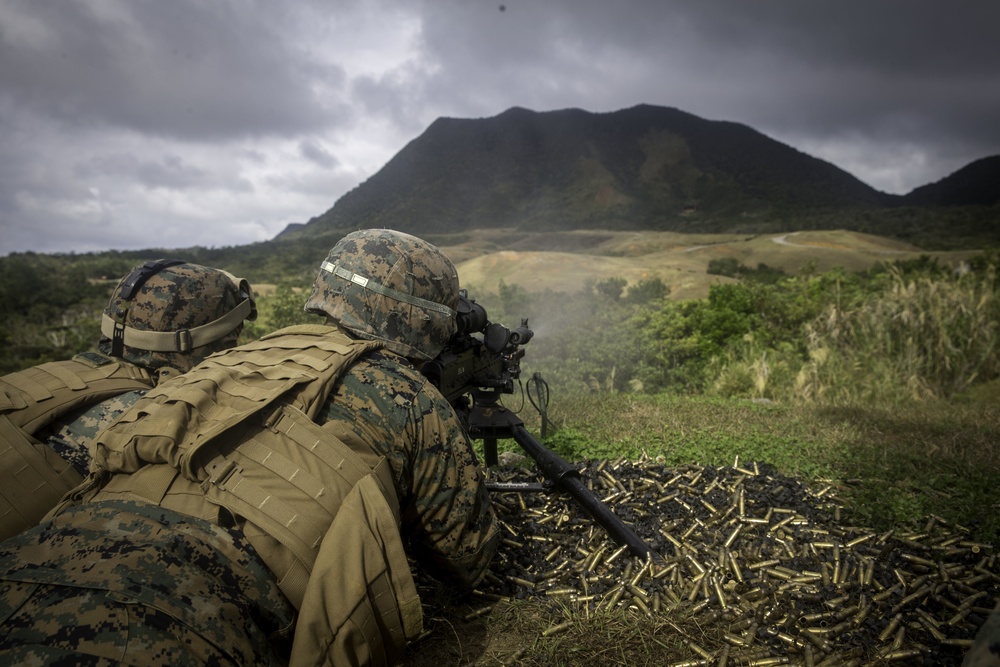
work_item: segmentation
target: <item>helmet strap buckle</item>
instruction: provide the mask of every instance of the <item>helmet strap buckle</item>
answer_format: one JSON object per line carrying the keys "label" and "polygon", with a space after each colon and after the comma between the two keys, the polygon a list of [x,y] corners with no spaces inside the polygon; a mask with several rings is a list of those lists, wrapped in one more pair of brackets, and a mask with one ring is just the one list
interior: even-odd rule
{"label": "helmet strap buckle", "polygon": [[194,348],[194,341],[189,329],[183,329],[182,330],[176,331],[174,335],[175,339],[175,350],[178,352],[188,352]]}
{"label": "helmet strap buckle", "polygon": [[125,326],[122,322],[115,322],[111,338],[111,356],[116,357],[122,357],[124,352]]}

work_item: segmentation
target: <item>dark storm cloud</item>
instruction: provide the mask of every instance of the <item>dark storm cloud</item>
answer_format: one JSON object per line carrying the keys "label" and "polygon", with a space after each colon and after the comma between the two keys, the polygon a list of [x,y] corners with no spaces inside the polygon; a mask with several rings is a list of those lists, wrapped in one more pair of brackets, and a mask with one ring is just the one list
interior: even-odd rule
{"label": "dark storm cloud", "polygon": [[[926,0],[892,0],[874,3],[757,0],[753,2],[607,2],[576,0],[569,2],[507,2],[505,12],[490,11],[492,3],[435,3],[426,10],[425,39],[427,50],[442,67],[428,87],[436,95],[454,94],[472,114],[504,98],[503,86],[522,91],[521,105],[539,110],[575,106],[594,111],[618,109],[643,102],[676,107],[709,118],[742,122],[791,144],[828,145],[833,153],[842,142],[862,142],[883,153],[881,160],[905,162],[914,150],[933,166],[901,177],[894,190],[904,191],[943,176],[977,158],[1000,151],[1000,47],[994,33],[1000,22],[1000,2],[939,3]],[[491,79],[503,85],[462,87],[459,82]],[[872,154],[872,174],[878,169],[879,155]]]}
{"label": "dark storm cloud", "polygon": [[301,154],[303,157],[320,166],[326,168],[331,168],[337,165],[337,159],[322,146],[312,139],[302,140],[299,146]]}
{"label": "dark storm cloud", "polygon": [[212,0],[106,0],[54,2],[7,0],[0,2],[0,251],[215,245],[269,239],[286,225],[319,215],[377,170],[438,117],[489,117],[516,105],[539,111],[573,107],[603,113],[644,103],[674,107],[706,118],[740,122],[848,171],[879,190],[902,193],[946,176],[977,158],[1000,153],[1000,39],[1000,2],[912,0],[616,0],[514,0],[500,4],[491,0]]}
{"label": "dark storm cloud", "polygon": [[300,59],[295,42],[279,31],[286,24],[281,3],[259,7],[247,2],[204,2],[192,1],[107,3],[9,1],[0,28],[0,88],[4,96],[31,113],[49,115],[69,126],[84,128],[89,125],[125,127],[142,133],[189,139],[218,139],[266,134],[293,134],[324,127],[335,120],[316,98],[313,83],[318,79],[325,85],[340,85],[345,74],[335,67],[311,68],[310,79],[295,66]]}

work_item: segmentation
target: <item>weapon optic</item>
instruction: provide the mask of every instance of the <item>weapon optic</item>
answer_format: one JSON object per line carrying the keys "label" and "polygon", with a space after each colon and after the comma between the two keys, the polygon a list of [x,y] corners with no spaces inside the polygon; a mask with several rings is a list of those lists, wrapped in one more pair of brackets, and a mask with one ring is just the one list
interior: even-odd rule
{"label": "weapon optic", "polygon": [[513,330],[499,323],[490,322],[484,308],[469,297],[466,290],[461,290],[458,307],[458,329],[436,358],[424,364],[422,371],[463,418],[470,436],[483,441],[486,468],[497,465],[497,439],[513,439],[533,459],[548,482],[544,485],[486,483],[491,491],[546,491],[554,487],[569,493],[584,510],[621,546],[626,546],[635,557],[661,557],[588,489],[576,468],[534,438],[517,415],[500,403],[501,395],[514,393],[514,382],[520,378],[520,363],[525,354],[522,347],[532,339],[533,333],[526,318]]}

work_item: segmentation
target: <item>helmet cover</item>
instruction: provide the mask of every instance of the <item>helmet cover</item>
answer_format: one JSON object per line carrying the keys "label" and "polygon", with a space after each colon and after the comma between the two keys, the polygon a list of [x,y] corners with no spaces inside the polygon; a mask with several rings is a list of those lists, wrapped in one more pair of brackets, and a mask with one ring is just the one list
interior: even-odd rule
{"label": "helmet cover", "polygon": [[[99,342],[100,351],[123,359],[153,372],[163,368],[172,368],[184,373],[212,353],[235,346],[243,327],[243,319],[255,319],[256,313],[252,292],[247,281],[237,279],[221,270],[175,260],[160,260],[139,265],[118,283],[105,310],[105,320],[111,320],[126,329],[125,343],[117,345],[106,332]],[[228,315],[233,326],[225,326],[208,341],[197,347],[168,351],[144,349],[128,342],[129,329],[139,332],[183,333],[214,322]],[[230,314],[245,301],[249,301],[249,308],[243,306],[244,317],[234,317]]]}
{"label": "helmet cover", "polygon": [[408,358],[427,361],[435,358],[457,329],[456,312],[459,296],[458,274],[453,264],[437,247],[415,236],[387,229],[358,230],[347,235],[334,246],[321,266],[305,308],[308,313],[324,314],[345,329],[363,338],[384,341],[388,349]]}

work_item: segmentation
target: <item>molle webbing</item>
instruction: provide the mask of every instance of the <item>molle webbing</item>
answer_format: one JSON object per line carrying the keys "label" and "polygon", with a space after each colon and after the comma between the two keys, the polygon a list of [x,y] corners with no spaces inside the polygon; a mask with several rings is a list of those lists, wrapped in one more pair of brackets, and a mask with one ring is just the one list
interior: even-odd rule
{"label": "molle webbing", "polygon": [[300,606],[308,579],[322,542],[344,499],[361,479],[372,476],[390,507],[399,512],[391,469],[384,457],[373,470],[348,446],[313,422],[302,411],[290,406],[279,406],[267,421],[264,427],[240,442],[225,455],[220,454],[204,466],[209,476],[202,486],[208,499],[253,523],[289,551],[292,558],[259,547],[258,551],[278,578],[280,587],[296,608]]}
{"label": "molle webbing", "polygon": [[15,425],[4,415],[0,415],[0,473],[4,478],[0,488],[0,540],[6,539],[37,524],[51,508],[57,504],[62,495],[77,485],[83,479],[76,469],[52,450]]}
{"label": "molle webbing", "polygon": [[258,341],[210,357],[184,375],[163,382],[143,397],[95,442],[94,465],[112,472],[133,472],[146,463],[169,463],[193,481],[203,481],[206,477],[194,457],[200,448],[237,425],[245,423],[282,398],[314,418],[324,403],[337,377],[360,355],[382,345],[374,342],[355,342],[331,326],[306,325],[284,329]]}
{"label": "molle webbing", "polygon": [[[207,500],[251,522],[283,548],[256,541],[254,546],[281,582],[282,590],[297,607],[322,540],[345,496],[360,479],[374,472],[355,452],[313,421],[337,380],[363,352],[381,347],[380,343],[354,341],[328,326],[308,326],[288,328],[254,343],[210,357],[180,379],[159,384],[98,438],[94,463],[113,472],[133,472],[150,463],[166,463],[194,482],[199,482]],[[393,507],[398,507],[389,465],[383,460],[374,475]],[[162,503],[170,503],[169,492]]]}
{"label": "molle webbing", "polygon": [[54,451],[33,436],[40,430],[76,409],[91,405],[128,391],[152,387],[150,375],[142,369],[91,352],[67,361],[52,362],[0,377],[0,474],[4,479],[0,493],[0,539],[4,539],[37,524],[64,494],[82,481],[80,474]]}
{"label": "molle webbing", "polygon": [[6,417],[16,426],[32,434],[78,407],[84,407],[128,391],[149,389],[154,383],[148,372],[138,367],[89,352],[67,361],[51,362],[4,376],[0,380],[0,414]]}

